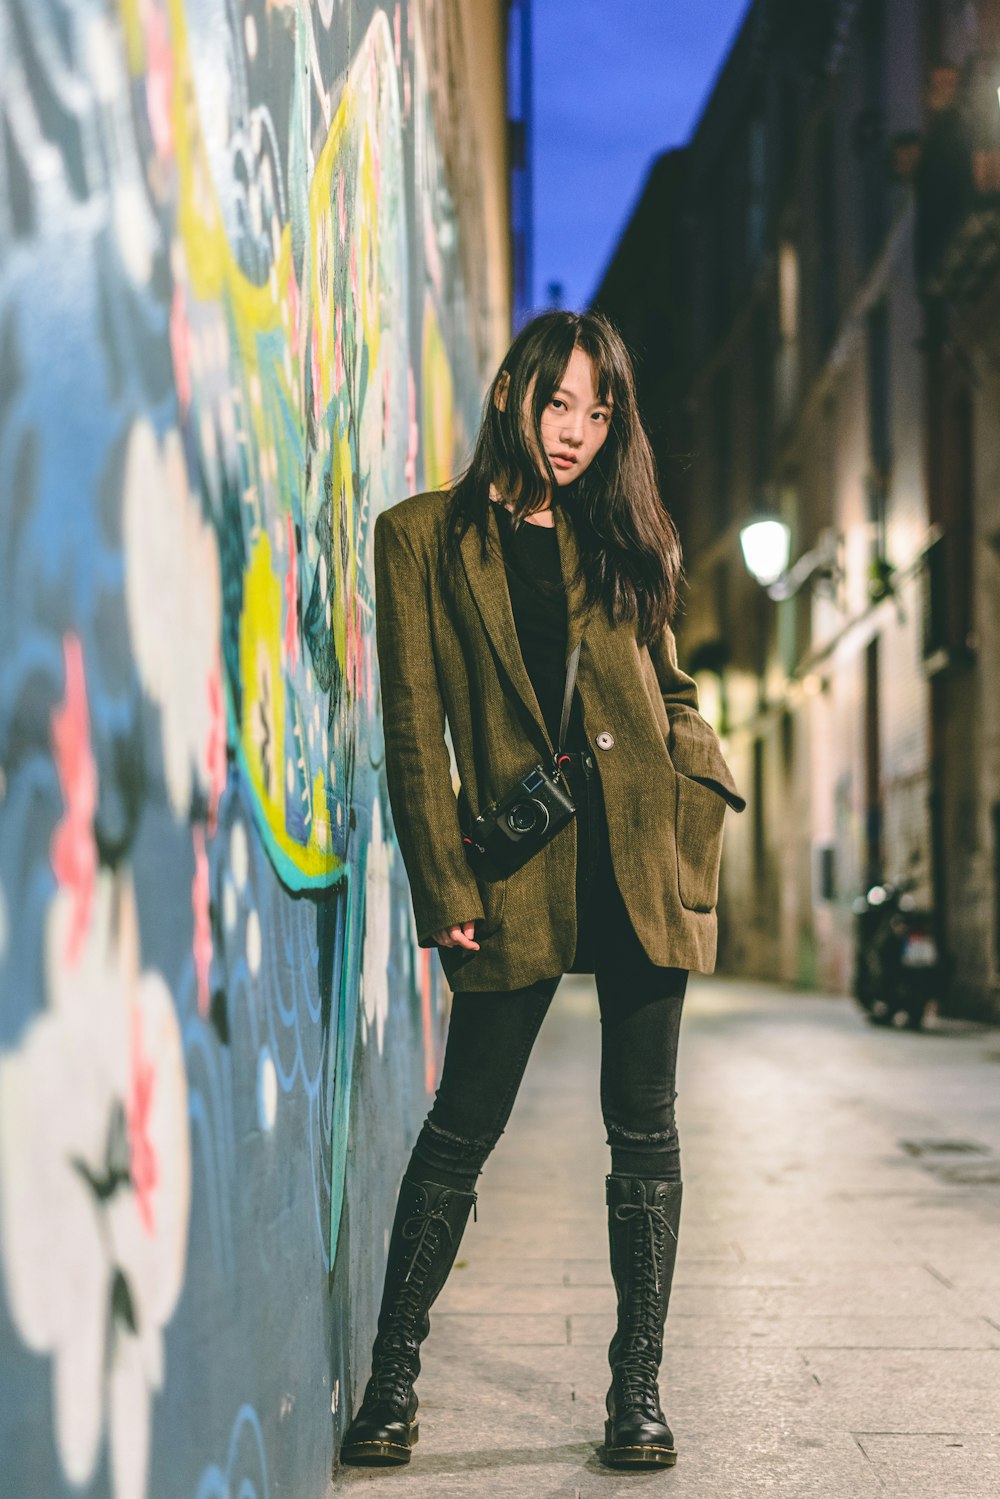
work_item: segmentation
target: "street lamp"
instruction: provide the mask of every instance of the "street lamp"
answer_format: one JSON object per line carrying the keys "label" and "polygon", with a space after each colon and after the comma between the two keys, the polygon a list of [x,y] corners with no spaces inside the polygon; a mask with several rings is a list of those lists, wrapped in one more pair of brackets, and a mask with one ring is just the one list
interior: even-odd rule
{"label": "street lamp", "polygon": [[840,542],[836,532],[828,529],[821,532],[814,547],[805,553],[789,568],[790,530],[784,522],[769,516],[749,523],[739,533],[746,568],[773,600],[782,601],[791,598],[809,579],[818,574],[835,583],[844,575],[840,558]]}
{"label": "street lamp", "polygon": [[747,524],[740,530],[740,541],[746,568],[761,586],[768,588],[779,580],[787,569],[790,553],[790,528],[784,522],[774,518],[761,518]]}

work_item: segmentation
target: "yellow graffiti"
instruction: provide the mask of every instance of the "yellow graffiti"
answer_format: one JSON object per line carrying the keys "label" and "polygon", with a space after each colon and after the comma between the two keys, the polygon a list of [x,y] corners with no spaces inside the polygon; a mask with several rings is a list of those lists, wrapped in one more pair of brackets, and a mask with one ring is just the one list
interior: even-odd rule
{"label": "yellow graffiti", "polygon": [[[356,555],[361,528],[371,523],[372,465],[383,462],[393,434],[406,431],[405,366],[398,351],[409,329],[392,325],[392,316],[406,305],[398,266],[405,266],[406,226],[382,206],[399,175],[402,149],[390,28],[385,13],[377,12],[349,72],[309,181],[305,254],[293,257],[291,223],[275,228],[267,280],[258,282],[244,271],[231,243],[202,128],[184,0],[167,0],[172,49],[171,113],[177,180],[177,274],[190,309],[222,308],[231,359],[232,429],[234,423],[245,468],[244,511],[256,539],[243,587],[238,682],[230,696],[239,753],[251,786],[258,822],[280,870],[292,885],[328,883],[340,866],[330,831],[340,826],[349,787],[335,785],[336,769],[326,750],[326,729],[315,721],[316,680],[309,681],[307,645],[298,635],[308,600],[312,609],[310,628],[324,633],[341,699],[332,703],[321,697],[322,715],[340,714],[338,744],[351,741],[352,727],[343,716],[353,712],[371,674],[362,668],[370,644],[371,612],[358,609],[359,557]],[[439,486],[451,476],[454,442],[452,370],[430,296],[423,311],[421,425],[428,485]],[[202,411],[197,371],[192,378],[192,405],[205,420],[194,424],[203,445],[211,440],[213,396]],[[301,744],[285,745],[286,735],[321,734],[324,752],[317,763]],[[405,444],[396,469],[386,456],[379,497],[403,480]],[[136,0],[118,0],[137,46],[142,42]],[[299,526],[301,557],[290,555],[288,516]],[[388,200],[401,212],[398,185]]]}
{"label": "yellow graffiti", "polygon": [[424,306],[422,350],[422,435],[424,446],[426,476],[429,489],[441,487],[452,478],[454,447],[453,400],[453,385],[450,365],[431,297],[427,295]]}
{"label": "yellow graffiti", "polygon": [[272,566],[270,545],[266,532],[260,534],[245,574],[243,608],[240,623],[240,673],[243,695],[244,753],[246,766],[256,793],[263,805],[283,814],[285,787],[285,763],[284,740],[285,707],[279,649],[281,616],[281,588]]}
{"label": "yellow graffiti", "polygon": [[330,815],[326,795],[326,787],[324,775],[318,771],[313,780],[312,794],[313,800],[312,812],[317,841],[322,847],[328,843],[331,835]]}
{"label": "yellow graffiti", "polygon": [[117,0],[122,29],[125,40],[127,64],[131,77],[139,77],[145,69],[145,48],[140,11],[140,0]]}

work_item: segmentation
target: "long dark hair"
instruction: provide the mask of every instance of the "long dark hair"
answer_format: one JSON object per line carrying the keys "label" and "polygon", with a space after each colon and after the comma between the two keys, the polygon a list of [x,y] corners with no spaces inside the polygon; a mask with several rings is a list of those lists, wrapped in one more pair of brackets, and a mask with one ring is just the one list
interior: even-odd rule
{"label": "long dark hair", "polygon": [[[528,442],[522,411],[534,377],[531,408],[536,446],[551,483],[552,503],[564,503],[573,520],[588,608],[603,603],[612,624],[634,619],[639,643],[648,645],[674,617],[682,568],[679,535],[659,493],[652,451],[638,411],[632,362],[621,336],[603,313],[558,311],[544,313],[527,323],[512,343],[486,393],[481,424],[470,462],[452,486],[446,533],[450,557],[470,525],[476,524],[486,557],[491,480],[511,503],[514,525],[546,503],[546,484]],[[562,379],[574,348],[580,348],[592,360],[599,399],[613,405],[608,435],[589,467],[571,484],[560,489],[542,443],[539,419]],[[503,410],[496,400],[501,392],[505,397]]]}

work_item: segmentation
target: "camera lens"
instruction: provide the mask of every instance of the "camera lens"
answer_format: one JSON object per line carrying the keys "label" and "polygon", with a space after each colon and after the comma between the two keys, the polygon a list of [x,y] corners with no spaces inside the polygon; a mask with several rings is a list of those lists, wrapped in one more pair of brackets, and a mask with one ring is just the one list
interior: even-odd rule
{"label": "camera lens", "polygon": [[534,831],[543,831],[549,821],[547,810],[542,803],[532,799],[515,803],[507,813],[507,822],[512,831],[518,834],[524,834]]}

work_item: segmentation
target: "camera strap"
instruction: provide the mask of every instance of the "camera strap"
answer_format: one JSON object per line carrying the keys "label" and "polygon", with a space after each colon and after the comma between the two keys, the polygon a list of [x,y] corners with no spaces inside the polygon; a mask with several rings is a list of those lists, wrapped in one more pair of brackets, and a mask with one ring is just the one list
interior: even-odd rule
{"label": "camera strap", "polygon": [[577,672],[582,643],[582,638],[575,647],[567,663],[567,670],[557,746],[554,761],[556,775],[561,774],[559,761],[566,739]]}

